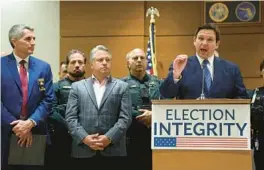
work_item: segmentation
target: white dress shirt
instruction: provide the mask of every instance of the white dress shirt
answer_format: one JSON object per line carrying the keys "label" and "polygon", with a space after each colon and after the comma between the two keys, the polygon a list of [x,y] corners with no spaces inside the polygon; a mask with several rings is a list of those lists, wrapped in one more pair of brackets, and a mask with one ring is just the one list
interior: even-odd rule
{"label": "white dress shirt", "polygon": [[93,87],[95,94],[98,107],[99,108],[104,94],[106,86],[106,84],[108,80],[108,78],[105,78],[101,83],[98,81],[94,75],[92,75],[93,83]]}
{"label": "white dress shirt", "polygon": [[[19,75],[20,73],[20,61],[24,59],[22,59],[21,58],[17,56],[13,53],[16,60],[16,62]],[[23,60],[27,61],[26,62],[24,65],[26,69],[27,73],[27,77],[29,81],[29,73],[28,69],[29,65],[29,56],[28,56]]]}
{"label": "white dress shirt", "polygon": [[[215,57],[213,54],[212,56],[208,58],[208,62],[210,63],[207,64],[207,68],[208,68],[211,75],[212,81],[213,79],[213,74],[214,76],[213,72],[214,73],[213,69],[214,71],[214,57]],[[202,64],[204,60],[204,59],[199,56],[197,53],[196,55],[201,66],[202,69]]]}

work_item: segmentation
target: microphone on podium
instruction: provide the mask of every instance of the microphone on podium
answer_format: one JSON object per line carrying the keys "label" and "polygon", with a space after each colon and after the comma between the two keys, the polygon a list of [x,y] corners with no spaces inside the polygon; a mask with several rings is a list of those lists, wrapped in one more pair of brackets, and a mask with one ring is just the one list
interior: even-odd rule
{"label": "microphone on podium", "polygon": [[201,65],[202,71],[202,90],[200,96],[196,99],[201,100],[207,99],[206,98],[204,92],[204,84],[205,78],[204,71],[204,67],[205,66]]}

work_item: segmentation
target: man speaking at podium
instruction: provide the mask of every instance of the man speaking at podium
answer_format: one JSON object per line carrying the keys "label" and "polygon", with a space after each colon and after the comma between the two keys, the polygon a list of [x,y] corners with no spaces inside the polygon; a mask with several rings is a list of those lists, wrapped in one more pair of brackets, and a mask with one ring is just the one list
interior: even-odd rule
{"label": "man speaking at podium", "polygon": [[218,98],[248,98],[247,94],[242,78],[239,68],[235,64],[220,58],[214,56],[214,52],[218,47],[220,43],[220,31],[215,25],[211,24],[206,24],[199,27],[196,32],[194,38],[194,44],[196,51],[196,56],[178,55],[174,60],[172,64],[169,69],[169,72],[167,77],[160,87],[160,92],[165,98],[190,99]]}

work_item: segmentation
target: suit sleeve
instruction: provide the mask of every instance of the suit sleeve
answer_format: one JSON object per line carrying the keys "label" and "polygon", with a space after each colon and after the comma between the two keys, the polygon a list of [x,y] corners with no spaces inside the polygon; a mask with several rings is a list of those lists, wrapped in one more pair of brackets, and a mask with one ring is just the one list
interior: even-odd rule
{"label": "suit sleeve", "polygon": [[179,92],[179,88],[181,81],[180,81],[176,83],[174,82],[173,73],[173,68],[172,64],[171,64],[167,78],[162,82],[159,89],[161,94],[164,98],[172,98],[177,97]]}
{"label": "suit sleeve", "polygon": [[87,136],[89,135],[80,123],[78,119],[78,96],[77,85],[74,83],[73,82],[71,90],[69,94],[68,101],[66,109],[65,118],[69,129],[74,141],[75,141],[79,144],[82,144],[82,140]]}
{"label": "suit sleeve", "polygon": [[63,113],[64,115],[66,108],[66,104],[60,104],[59,101],[60,96],[59,87],[59,83],[55,83],[53,84],[54,94],[55,92],[54,100],[52,102],[52,106],[50,118],[56,120],[56,121],[61,123],[65,125],[66,127],[66,122],[64,118],[60,115],[63,115],[60,113]]}
{"label": "suit sleeve", "polygon": [[11,122],[15,120],[16,120],[18,119],[14,117],[7,109],[3,104],[1,100],[1,124],[4,125],[10,125]]}
{"label": "suit sleeve", "polygon": [[52,78],[52,74],[51,69],[49,65],[46,66],[48,67],[44,70],[43,70],[46,74],[45,73],[44,84],[45,89],[44,93],[44,97],[40,103],[39,105],[34,112],[30,117],[30,119],[33,119],[37,124],[37,126],[40,122],[44,122],[45,120],[49,115],[51,111],[52,102],[54,98],[54,93],[52,83],[53,85]]}
{"label": "suit sleeve", "polygon": [[119,117],[117,121],[114,126],[107,131],[105,135],[106,136],[109,138],[110,138],[111,142],[114,143],[118,142],[121,137],[125,134],[132,121],[132,104],[131,97],[129,93],[129,88],[127,84],[126,83],[124,92],[122,96],[120,110]]}
{"label": "suit sleeve", "polygon": [[235,69],[235,73],[234,76],[235,74],[234,80],[235,78],[235,90],[234,94],[235,94],[234,98],[249,98],[245,87],[243,81],[241,74],[241,73],[238,67],[236,65]]}

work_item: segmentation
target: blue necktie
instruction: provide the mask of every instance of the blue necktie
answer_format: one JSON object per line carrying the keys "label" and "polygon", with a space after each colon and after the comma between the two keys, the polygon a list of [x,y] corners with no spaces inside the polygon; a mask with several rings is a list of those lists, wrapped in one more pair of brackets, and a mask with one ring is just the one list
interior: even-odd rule
{"label": "blue necktie", "polygon": [[202,64],[204,75],[204,77],[205,89],[206,87],[205,91],[208,94],[209,91],[212,83],[212,79],[211,74],[207,66],[207,65],[209,62],[208,60],[204,60]]}

